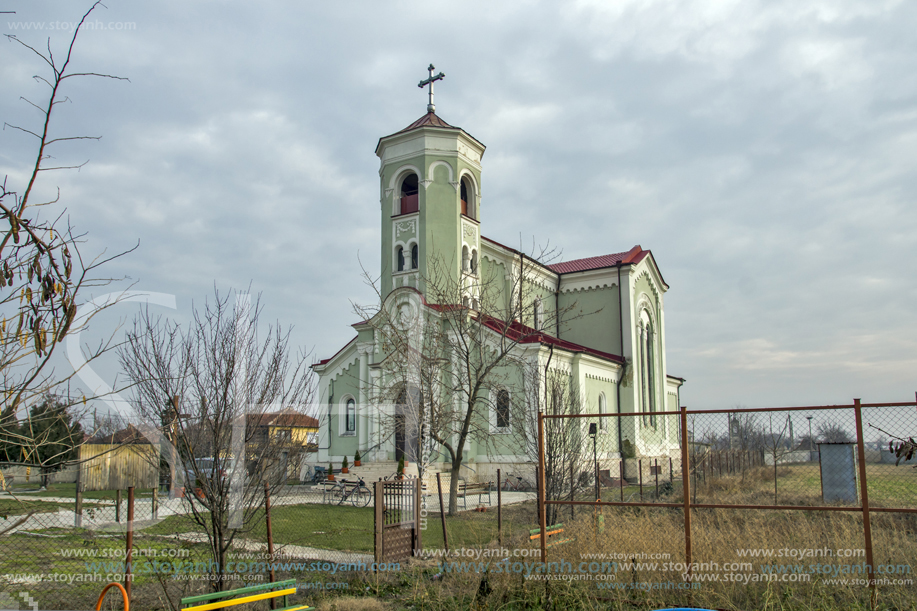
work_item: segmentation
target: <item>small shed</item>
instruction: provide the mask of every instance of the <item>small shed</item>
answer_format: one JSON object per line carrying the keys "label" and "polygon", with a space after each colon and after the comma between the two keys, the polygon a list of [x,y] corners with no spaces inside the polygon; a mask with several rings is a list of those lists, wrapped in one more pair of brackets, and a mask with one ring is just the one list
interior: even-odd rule
{"label": "small shed", "polygon": [[826,502],[839,502],[854,503],[858,501],[856,443],[819,443],[820,469],[823,499]]}
{"label": "small shed", "polygon": [[127,489],[130,485],[139,488],[154,488],[158,486],[159,476],[159,450],[132,425],[113,434],[99,435],[85,442],[80,448],[80,465],[79,480],[84,491]]}

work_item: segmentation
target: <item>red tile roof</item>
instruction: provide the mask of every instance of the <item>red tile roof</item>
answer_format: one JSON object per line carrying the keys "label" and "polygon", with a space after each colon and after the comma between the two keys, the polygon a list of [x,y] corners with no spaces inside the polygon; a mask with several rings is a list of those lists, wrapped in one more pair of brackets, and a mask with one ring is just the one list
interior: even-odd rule
{"label": "red tile roof", "polygon": [[150,444],[151,442],[131,423],[125,428],[109,434],[99,434],[85,442],[95,445],[103,445],[108,444],[112,445],[131,444]]}
{"label": "red tile roof", "polygon": [[395,133],[401,133],[426,126],[453,129],[461,129],[447,123],[439,117],[434,112],[429,112],[405,128]]}
{"label": "red tile roof", "polygon": [[380,138],[376,149],[378,153],[382,140],[400,134],[424,127],[431,127],[454,130],[463,132],[467,136],[479,144],[483,149],[484,145],[470,134],[466,132],[459,127],[451,125],[446,122],[434,113],[429,112],[412,123],[405,128],[387,136]]}
{"label": "red tile roof", "polygon": [[579,272],[617,266],[619,264],[630,264],[637,263],[643,259],[649,252],[636,245],[630,251],[580,259],[554,264],[547,265],[548,268],[559,274]]}
{"label": "red tile roof", "polygon": [[618,355],[597,350],[554,337],[543,332],[514,321],[507,326],[506,322],[489,317],[482,321],[484,325],[501,334],[505,333],[507,338],[519,344],[528,344],[539,343],[572,352],[584,353],[620,363],[624,363],[624,358]]}
{"label": "red tile roof", "polygon": [[290,410],[286,410],[281,412],[271,412],[260,414],[247,414],[247,426],[265,426],[284,427],[319,428],[319,422],[316,418]]}
{"label": "red tile roof", "polygon": [[[351,344],[356,341],[357,337],[355,337],[348,342],[339,350],[331,357],[323,359],[312,365],[310,367],[320,366],[326,364],[334,358],[339,354]],[[356,323],[359,324],[365,324],[363,323]]]}
{"label": "red tile roof", "polygon": [[[594,349],[554,337],[548,334],[514,321],[508,325],[503,321],[492,317],[484,317],[483,324],[492,330],[501,334],[505,333],[510,340],[519,344],[528,344],[539,343],[572,352],[584,353],[623,364],[626,360],[621,356]],[[439,312],[463,310],[468,310],[466,306],[455,304],[427,304],[421,296],[424,305]],[[334,357],[320,361],[317,365],[325,364]]]}

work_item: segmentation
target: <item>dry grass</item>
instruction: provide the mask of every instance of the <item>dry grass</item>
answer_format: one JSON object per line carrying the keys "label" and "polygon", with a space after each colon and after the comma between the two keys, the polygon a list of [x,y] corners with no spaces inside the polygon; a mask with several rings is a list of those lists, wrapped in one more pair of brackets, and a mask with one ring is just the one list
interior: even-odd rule
{"label": "dry grass", "polygon": [[390,607],[376,598],[368,597],[364,598],[349,596],[342,596],[337,598],[327,599],[317,605],[317,611],[387,611]]}
{"label": "dry grass", "polygon": [[[397,601],[397,608],[428,609],[602,609],[629,610],[687,606],[743,611],[828,611],[869,609],[870,590],[862,585],[829,583],[830,575],[808,573],[815,564],[833,568],[865,564],[865,557],[805,557],[743,558],[738,549],[811,550],[864,549],[862,515],[858,512],[832,512],[702,509],[692,511],[693,562],[706,564],[695,567],[694,574],[699,590],[674,589],[684,582],[684,571],[662,564],[685,562],[683,512],[661,508],[604,508],[604,533],[596,533],[591,511],[580,511],[575,519],[569,519],[566,509],[560,511],[567,535],[576,537],[575,542],[549,549],[549,563],[568,561],[572,574],[579,573],[586,554],[619,554],[617,570],[607,567],[614,580],[542,581],[525,580],[519,573],[464,571],[433,578],[440,570],[436,562],[417,563],[408,573],[367,581],[374,595]],[[872,530],[875,564],[917,565],[917,516],[906,514],[872,514]],[[768,504],[772,501],[773,468],[764,468],[739,477],[709,478],[702,491],[705,503]],[[878,609],[886,611],[917,611],[917,584],[879,586]],[[809,581],[766,581],[767,566],[800,565]],[[822,503],[808,494],[781,495],[781,503],[806,505]],[[534,548],[536,543],[519,534],[505,539],[504,548]],[[751,567],[726,569],[730,563],[751,563]],[[743,582],[725,581],[727,574],[740,575]],[[898,579],[917,579],[913,574],[887,576]],[[837,578],[862,579],[866,576],[838,574]],[[678,491],[664,501],[680,502]],[[652,559],[645,554],[668,554],[667,558]],[[779,467],[778,479],[792,469]],[[531,524],[516,524],[516,534]],[[607,584],[618,584],[625,589],[608,589]],[[627,565],[631,557],[642,565]],[[720,581],[698,581],[718,576]],[[640,584],[656,584],[654,590]]]}

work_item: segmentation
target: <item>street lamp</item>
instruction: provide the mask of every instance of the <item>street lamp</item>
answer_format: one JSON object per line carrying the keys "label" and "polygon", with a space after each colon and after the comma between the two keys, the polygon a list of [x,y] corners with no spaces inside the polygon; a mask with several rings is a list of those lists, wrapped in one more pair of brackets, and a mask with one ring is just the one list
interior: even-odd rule
{"label": "street lamp", "polygon": [[595,484],[595,497],[596,499],[600,498],[598,465],[597,460],[597,423],[591,423],[589,427],[589,436],[592,437],[594,453],[594,466],[595,474],[594,472]]}

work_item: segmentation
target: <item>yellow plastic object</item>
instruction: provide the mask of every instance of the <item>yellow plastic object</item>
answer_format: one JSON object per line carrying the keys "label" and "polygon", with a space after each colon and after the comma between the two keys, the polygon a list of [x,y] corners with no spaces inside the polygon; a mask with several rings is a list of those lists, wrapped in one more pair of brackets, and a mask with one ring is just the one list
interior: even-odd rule
{"label": "yellow plastic object", "polygon": [[103,589],[100,595],[95,608],[95,611],[101,611],[102,603],[106,593],[110,588],[115,587],[120,589],[124,602],[124,611],[129,611],[129,602],[128,595],[125,588],[119,583],[113,582],[106,585]]}
{"label": "yellow plastic object", "polygon": [[296,593],[296,587],[284,590],[255,595],[234,599],[185,608],[181,611],[209,611],[213,609],[218,609],[256,601],[288,595]]}

